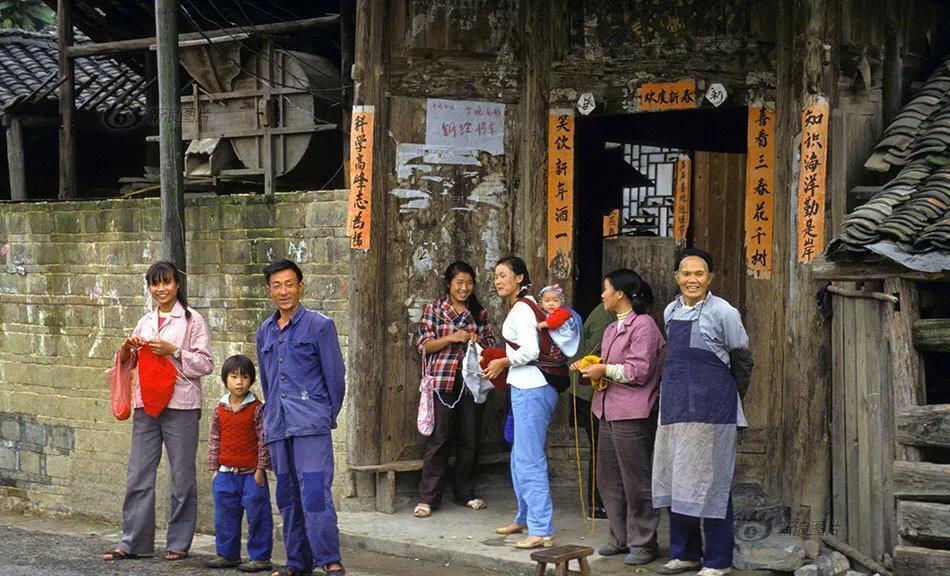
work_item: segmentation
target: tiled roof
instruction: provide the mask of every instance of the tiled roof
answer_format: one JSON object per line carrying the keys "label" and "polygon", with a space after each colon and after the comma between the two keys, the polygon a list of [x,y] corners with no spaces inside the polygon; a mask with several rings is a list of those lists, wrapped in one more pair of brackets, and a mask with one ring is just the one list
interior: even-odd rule
{"label": "tiled roof", "polygon": [[[0,29],[0,109],[39,103],[45,100],[57,101],[59,89],[58,56],[55,31],[41,32],[28,32],[17,29]],[[122,105],[140,111],[145,109],[144,82],[140,75],[121,62],[103,57],[82,57],[75,59],[76,88],[74,94],[77,108],[89,110],[106,111]],[[77,34],[76,43],[88,41],[86,37]]]}
{"label": "tiled roof", "polygon": [[891,122],[865,166],[869,169],[883,171],[899,168],[897,175],[881,187],[880,191],[845,217],[837,236],[829,245],[826,252],[831,259],[857,253],[877,252],[912,268],[933,271],[948,269],[950,260],[950,58],[947,58],[928,79],[924,86]]}

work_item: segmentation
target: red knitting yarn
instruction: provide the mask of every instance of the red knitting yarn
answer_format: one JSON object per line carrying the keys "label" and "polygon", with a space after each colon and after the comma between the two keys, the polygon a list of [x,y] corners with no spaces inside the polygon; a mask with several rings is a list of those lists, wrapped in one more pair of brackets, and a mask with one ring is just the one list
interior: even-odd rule
{"label": "red knitting yarn", "polygon": [[149,346],[142,346],[138,352],[138,365],[140,389],[145,412],[153,418],[157,418],[167,406],[173,395],[177,374],[176,368],[166,356],[157,356]]}
{"label": "red knitting yarn", "polygon": [[[480,365],[483,369],[487,367],[488,363],[494,360],[507,357],[505,348],[483,348],[481,356]],[[501,390],[507,385],[507,381],[508,369],[506,368],[495,378],[490,381],[496,389]]]}

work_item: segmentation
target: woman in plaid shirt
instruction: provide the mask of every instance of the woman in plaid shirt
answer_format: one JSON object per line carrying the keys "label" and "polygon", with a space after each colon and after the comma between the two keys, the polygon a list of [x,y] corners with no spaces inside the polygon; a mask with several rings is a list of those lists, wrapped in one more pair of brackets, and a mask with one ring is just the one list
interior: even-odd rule
{"label": "woman in plaid shirt", "polygon": [[413,512],[417,518],[427,518],[440,503],[453,430],[458,442],[454,484],[454,502],[478,510],[487,506],[483,500],[474,495],[474,474],[478,459],[483,408],[484,404],[477,404],[462,380],[462,361],[469,341],[478,342],[487,347],[494,347],[494,337],[487,312],[481,305],[474,292],[476,276],[473,267],[462,261],[456,261],[447,268],[444,275],[444,294],[426,306],[418,327],[416,349],[426,357],[427,370],[434,377],[435,413],[435,426],[426,443],[420,488],[420,500]]}

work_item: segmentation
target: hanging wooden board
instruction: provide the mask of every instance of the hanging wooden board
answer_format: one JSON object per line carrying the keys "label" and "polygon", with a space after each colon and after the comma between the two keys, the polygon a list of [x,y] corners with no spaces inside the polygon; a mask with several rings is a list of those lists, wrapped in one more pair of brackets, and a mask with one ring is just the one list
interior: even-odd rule
{"label": "hanging wooden board", "polygon": [[547,247],[547,260],[549,269],[558,277],[568,277],[571,268],[573,220],[574,141],[574,118],[573,111],[569,109],[554,109],[549,112],[548,139]]}
{"label": "hanging wooden board", "polygon": [[824,97],[817,97],[814,103],[804,108],[801,116],[802,128],[801,157],[798,193],[797,228],[797,260],[802,263],[810,263],[824,248],[824,229],[826,186],[826,163],[828,147],[829,103]]}
{"label": "hanging wooden board", "polygon": [[354,106],[352,117],[350,161],[350,184],[347,223],[347,233],[351,241],[351,249],[369,250],[370,246],[372,183],[374,106]]}
{"label": "hanging wooden board", "polygon": [[773,231],[775,164],[775,118],[774,105],[757,105],[748,107],[745,207],[745,240],[746,264],[750,276],[757,279],[767,280],[771,278],[773,258]]}
{"label": "hanging wooden board", "polygon": [[691,159],[686,155],[680,155],[674,166],[674,214],[673,237],[679,242],[685,242],[689,225],[690,213],[692,170]]}

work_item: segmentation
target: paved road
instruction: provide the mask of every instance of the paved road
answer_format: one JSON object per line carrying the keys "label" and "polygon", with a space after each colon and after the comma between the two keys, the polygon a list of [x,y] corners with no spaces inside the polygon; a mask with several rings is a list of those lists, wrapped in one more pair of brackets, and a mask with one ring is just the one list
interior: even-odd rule
{"label": "paved road", "polygon": [[[203,552],[181,561],[165,562],[160,557],[132,561],[104,562],[99,559],[99,553],[109,549],[114,541],[113,535],[104,535],[100,527],[73,521],[54,521],[0,513],[0,576],[127,576],[131,575],[182,576],[198,575],[207,576],[234,576],[242,573],[230,570],[213,571],[203,567],[203,561],[211,557]],[[499,573],[463,567],[449,566],[357,550],[344,550],[343,555],[350,575],[358,576],[503,576]]]}

